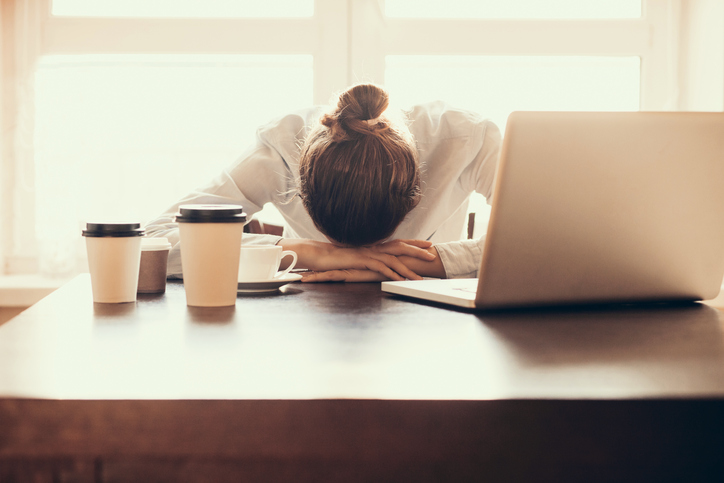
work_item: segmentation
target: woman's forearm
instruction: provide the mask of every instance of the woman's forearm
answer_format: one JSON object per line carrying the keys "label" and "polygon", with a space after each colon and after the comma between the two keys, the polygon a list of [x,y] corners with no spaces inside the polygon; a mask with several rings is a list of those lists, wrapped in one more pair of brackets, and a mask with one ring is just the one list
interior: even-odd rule
{"label": "woman's forearm", "polygon": [[[429,242],[413,240],[395,240],[372,247],[346,248],[327,243],[303,239],[281,239],[278,244],[286,250],[294,250],[298,255],[297,267],[317,272],[327,272],[337,270],[370,270],[379,273],[389,279],[397,280],[406,278],[413,279],[418,279],[422,276],[444,276],[445,272],[435,250],[431,247]],[[409,267],[415,267],[420,273],[415,270]]]}
{"label": "woman's forearm", "polygon": [[425,249],[436,257],[429,261],[421,260],[423,259],[404,256],[397,257],[399,260],[412,271],[421,276],[427,277],[446,278],[446,272],[441,259],[435,247],[433,245],[432,247]]}
{"label": "woman's forearm", "polygon": [[[277,245],[282,247],[285,250],[290,250],[295,252],[298,256],[296,267],[299,268],[313,270],[315,265],[318,261],[319,256],[322,251],[320,245],[323,243],[305,239],[300,239],[284,238],[279,241]],[[288,260],[284,259],[280,268],[285,269],[288,264]]]}

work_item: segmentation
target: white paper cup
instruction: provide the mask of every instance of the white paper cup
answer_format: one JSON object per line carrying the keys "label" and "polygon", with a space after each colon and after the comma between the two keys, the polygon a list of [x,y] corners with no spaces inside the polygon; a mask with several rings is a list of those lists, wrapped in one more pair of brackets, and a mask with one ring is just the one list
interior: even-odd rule
{"label": "white paper cup", "polygon": [[199,307],[215,307],[235,305],[237,296],[237,277],[239,261],[239,252],[244,222],[247,218],[242,212],[242,207],[237,205],[182,205],[176,217],[179,227],[181,257],[183,277],[187,305]]}
{"label": "white paper cup", "polygon": [[[240,252],[240,257],[238,273],[238,282],[244,283],[269,281],[282,278],[290,272],[296,264],[297,260],[297,254],[292,251],[284,251],[281,246],[242,246]],[[291,256],[292,260],[288,267],[282,271],[278,271],[283,257]]]}
{"label": "white paper cup", "polygon": [[141,240],[143,233],[139,223],[88,223],[83,233],[86,240],[86,244],[93,299],[97,303],[122,303],[135,302],[138,282],[141,251]]}

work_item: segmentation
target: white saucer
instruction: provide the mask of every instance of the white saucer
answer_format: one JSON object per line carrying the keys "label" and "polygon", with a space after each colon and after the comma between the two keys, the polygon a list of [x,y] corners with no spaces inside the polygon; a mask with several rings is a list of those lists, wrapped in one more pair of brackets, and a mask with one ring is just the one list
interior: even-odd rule
{"label": "white saucer", "polygon": [[240,293],[250,293],[271,292],[275,291],[282,286],[292,282],[297,281],[302,279],[302,275],[297,273],[290,273],[282,277],[277,279],[258,281],[239,282],[237,292]]}

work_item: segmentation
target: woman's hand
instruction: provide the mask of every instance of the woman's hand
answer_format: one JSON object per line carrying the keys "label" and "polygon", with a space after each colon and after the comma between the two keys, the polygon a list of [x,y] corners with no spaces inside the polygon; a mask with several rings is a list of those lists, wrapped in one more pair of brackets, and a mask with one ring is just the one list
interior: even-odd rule
{"label": "woman's hand", "polygon": [[[421,279],[420,275],[439,278],[446,278],[446,273],[436,248],[431,246],[424,249],[417,247],[429,254],[423,258],[404,255],[397,256],[385,254],[392,257],[396,263],[400,263],[409,271],[413,273],[414,277],[408,276],[386,265],[380,270],[375,270],[368,268],[335,268],[323,269],[324,264],[329,262],[329,260],[316,263],[314,268],[305,265],[304,268],[309,268],[311,272],[303,273],[303,282],[374,282],[386,280],[400,280],[404,277],[411,279]],[[394,253],[400,250],[406,253],[420,254],[416,251],[402,245],[408,242],[400,240],[400,244],[394,243],[380,248],[380,251],[386,250]],[[351,253],[345,250],[360,250],[336,247],[332,245],[336,249],[331,253],[339,257],[337,261],[343,261]],[[421,246],[429,242],[422,242]],[[324,251],[328,247],[321,247]]]}
{"label": "woman's hand", "polygon": [[388,280],[385,276],[377,272],[369,270],[349,269],[343,270],[335,270],[320,272],[315,272],[311,271],[301,273],[302,277],[302,282],[376,282]]}
{"label": "woman's hand", "polygon": [[432,242],[423,240],[403,239],[398,239],[374,245],[368,248],[385,254],[397,256],[406,256],[414,258],[418,258],[422,260],[429,261],[435,258],[435,255],[430,253],[427,249],[432,247]]}
{"label": "woman's hand", "polygon": [[[279,244],[286,250],[294,250],[298,256],[297,268],[306,268],[314,272],[327,272],[341,270],[360,270],[373,272],[382,277],[377,279],[401,280],[408,279],[422,279],[419,275],[405,265],[398,257],[405,257],[431,263],[436,258],[436,254],[430,251],[431,242],[419,240],[395,240],[368,247],[343,247],[328,243],[297,239],[282,239]],[[328,277],[336,276],[340,278],[341,274],[328,275]],[[356,273],[355,278],[362,275]]]}

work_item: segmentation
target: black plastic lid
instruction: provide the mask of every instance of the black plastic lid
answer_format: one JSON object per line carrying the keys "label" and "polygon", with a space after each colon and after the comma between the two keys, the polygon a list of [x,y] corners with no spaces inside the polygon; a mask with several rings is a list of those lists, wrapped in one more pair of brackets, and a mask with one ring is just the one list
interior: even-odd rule
{"label": "black plastic lid", "polygon": [[190,223],[242,223],[246,221],[246,215],[243,211],[242,206],[229,204],[191,204],[180,206],[175,218],[175,222]]}
{"label": "black plastic lid", "polygon": [[144,230],[140,228],[140,223],[86,223],[86,230],[82,230],[82,235],[86,237],[127,237],[144,236]]}

